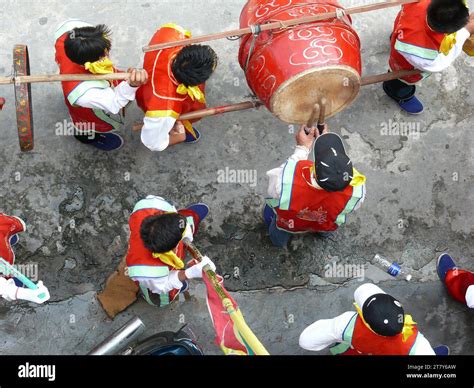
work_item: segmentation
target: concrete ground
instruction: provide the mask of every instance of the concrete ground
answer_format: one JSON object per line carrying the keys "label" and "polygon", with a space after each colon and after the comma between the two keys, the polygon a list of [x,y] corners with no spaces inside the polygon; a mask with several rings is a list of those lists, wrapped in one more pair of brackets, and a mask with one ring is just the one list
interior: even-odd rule
{"label": "concrete ground", "polygon": [[[460,266],[473,270],[473,183],[474,61],[463,54],[451,68],[426,80],[418,92],[427,109],[417,118],[403,114],[384,94],[379,84],[363,88],[356,102],[328,122],[333,130],[342,135],[356,167],[367,176],[367,198],[362,208],[350,216],[348,223],[327,241],[309,236],[295,238],[286,251],[271,246],[261,219],[262,206],[267,187],[266,171],[283,163],[295,147],[290,128],[263,109],[210,118],[198,124],[204,136],[198,145],[178,146],[161,153],[151,153],[141,144],[139,134],[129,130],[142,114],[134,104],[127,111],[124,149],[108,154],[97,152],[67,136],[55,136],[55,125],[68,117],[59,84],[33,85],[36,146],[34,152],[21,153],[18,145],[12,87],[3,86],[0,93],[9,102],[0,114],[0,211],[26,219],[28,227],[16,249],[18,264],[39,263],[39,277],[49,287],[52,297],[47,305],[0,302],[0,353],[5,354],[85,354],[135,314],[147,324],[146,336],[165,330],[175,330],[188,321],[207,354],[221,354],[213,342],[213,330],[205,304],[203,283],[192,283],[194,300],[155,310],[141,300],[110,322],[94,297],[126,252],[128,239],[128,218],[135,203],[148,194],[161,195],[183,206],[200,200],[209,204],[212,211],[195,243],[214,260],[250,325],[271,354],[309,354],[298,347],[298,336],[305,327],[317,319],[330,318],[351,309],[353,292],[361,280],[375,282],[399,299],[433,345],[448,344],[453,354],[474,354],[474,313],[449,298],[435,272],[436,257],[446,250],[458,259]],[[13,44],[29,45],[32,73],[53,73],[58,70],[54,61],[53,35],[58,24],[71,17],[109,25],[113,31],[114,45],[112,57],[120,67],[142,66],[142,48],[159,25],[172,21],[187,27],[196,35],[238,27],[238,19],[245,0],[75,1],[45,0],[41,2],[0,0],[0,75],[10,74]],[[393,9],[353,16],[355,28],[361,34],[364,75],[386,72],[389,47],[388,39],[397,10]],[[237,60],[238,43],[222,40],[212,43],[220,58],[219,69],[208,84],[209,106],[237,102],[251,94]],[[369,264],[362,280],[348,276],[330,277],[324,266],[331,263],[365,265],[377,252],[399,260],[414,277],[410,283],[390,277]],[[218,170],[257,170],[258,184],[218,183]],[[389,123],[414,125],[415,131],[408,136],[380,133]],[[341,3],[351,7],[362,2],[345,0]]]}

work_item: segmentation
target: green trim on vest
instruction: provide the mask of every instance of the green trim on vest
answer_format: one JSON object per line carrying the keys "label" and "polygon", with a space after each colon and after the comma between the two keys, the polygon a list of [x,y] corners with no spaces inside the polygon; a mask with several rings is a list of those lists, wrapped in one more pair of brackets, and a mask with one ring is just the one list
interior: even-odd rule
{"label": "green trim on vest", "polygon": [[128,269],[129,277],[133,278],[133,277],[156,278],[165,277],[169,275],[169,271],[168,267],[164,266],[154,266],[138,265],[133,266],[129,266]]}
{"label": "green trim on vest", "polygon": [[271,198],[267,198],[266,200],[266,204],[273,209],[276,208],[278,208],[279,203],[279,199]]}
{"label": "green trim on vest", "polygon": [[103,111],[98,109],[93,109],[94,114],[101,120],[111,125],[116,130],[122,127],[123,123],[124,122],[116,120],[108,115]]}
{"label": "green trim on vest", "polygon": [[409,352],[409,355],[414,355],[415,353],[416,347],[420,338],[421,337],[425,337],[419,332],[417,332],[417,336],[414,343],[413,344]]}
{"label": "green trim on vest", "polygon": [[282,190],[279,203],[279,210],[289,210],[293,185],[293,183],[297,162],[293,161],[288,161],[284,168],[282,182]]}
{"label": "green trim on vest", "polygon": [[160,304],[159,306],[152,302],[152,301],[150,297],[149,291],[147,288],[140,285],[140,288],[147,303],[153,306],[158,307],[164,307],[170,304],[169,295],[170,294],[159,294],[160,300]]}
{"label": "green trim on vest", "polygon": [[344,330],[342,338],[342,342],[334,346],[329,349],[331,354],[334,355],[342,354],[343,353],[350,349],[352,344],[352,338],[355,326],[356,320],[358,315],[356,312],[347,325],[347,326]]}
{"label": "green trim on vest", "polygon": [[80,20],[75,19],[73,20],[69,20],[64,23],[56,30],[55,35],[55,41],[57,41],[60,37],[66,33],[66,32],[71,31],[76,28],[87,27],[92,27],[92,25],[86,22],[84,22]]}
{"label": "green trim on vest", "polygon": [[346,215],[352,212],[359,201],[362,197],[364,188],[366,186],[363,185],[359,186],[355,186],[353,189],[352,197],[350,198],[342,212],[340,213],[336,219],[335,223],[339,226],[343,225],[346,221]]}
{"label": "green trim on vest", "polygon": [[344,353],[348,350],[350,349],[350,345],[349,345],[345,343],[339,343],[336,345],[331,347],[329,350],[332,355],[338,355]]}
{"label": "green trim on vest", "polygon": [[93,88],[97,88],[104,89],[110,87],[109,82],[104,80],[97,81],[84,81],[77,85],[76,88],[66,97],[71,105],[74,106],[78,99],[84,95],[87,91]]}
{"label": "green trim on vest", "polygon": [[397,39],[395,45],[395,49],[400,52],[416,56],[422,58],[422,59],[433,60],[439,55],[439,51],[425,48],[406,43],[402,42]]}
{"label": "green trim on vest", "polygon": [[177,212],[176,208],[172,205],[165,201],[165,200],[157,198],[149,198],[141,200],[135,205],[135,206],[132,213],[134,213],[140,210],[147,209],[155,209],[160,210],[166,212]]}

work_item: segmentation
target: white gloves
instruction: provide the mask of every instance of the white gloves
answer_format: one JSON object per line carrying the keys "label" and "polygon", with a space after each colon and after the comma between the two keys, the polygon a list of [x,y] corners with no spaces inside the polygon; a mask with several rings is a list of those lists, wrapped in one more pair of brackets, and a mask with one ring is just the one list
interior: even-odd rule
{"label": "white gloves", "polygon": [[205,256],[204,256],[201,262],[196,264],[189,268],[185,270],[185,274],[188,279],[193,279],[202,278],[204,266],[209,265],[214,272],[216,269],[216,267],[209,257]]}
{"label": "white gloves", "polygon": [[45,302],[50,299],[50,295],[48,289],[44,286],[42,281],[37,282],[38,289],[33,290],[26,288],[20,288],[16,286],[13,279],[6,280],[5,278],[0,278],[0,293],[2,297],[8,301],[19,300],[24,300],[29,301],[35,303],[41,304]]}

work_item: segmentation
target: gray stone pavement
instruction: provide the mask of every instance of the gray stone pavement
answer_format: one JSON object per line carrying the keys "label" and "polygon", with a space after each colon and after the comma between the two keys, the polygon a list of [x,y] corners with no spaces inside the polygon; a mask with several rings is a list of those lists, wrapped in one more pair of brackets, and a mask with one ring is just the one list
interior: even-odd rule
{"label": "gray stone pavement", "polygon": [[[474,116],[473,59],[463,55],[451,68],[424,81],[418,93],[427,110],[419,117],[405,116],[385,95],[379,85],[365,87],[352,106],[328,121],[332,129],[343,136],[356,168],[367,176],[367,198],[362,208],[329,241],[307,236],[295,238],[287,251],[272,247],[260,217],[267,186],[266,171],[283,163],[293,150],[294,139],[287,126],[264,109],[208,118],[198,125],[204,135],[198,145],[174,147],[160,154],[147,151],[130,127],[142,114],[134,104],[127,111],[124,149],[104,155],[76,142],[72,137],[55,135],[55,125],[68,117],[59,84],[33,85],[36,146],[34,152],[21,154],[18,146],[13,100],[13,88],[1,87],[0,94],[9,101],[0,115],[0,211],[25,218],[29,227],[16,248],[17,263],[39,263],[39,277],[51,290],[51,302],[43,306],[0,302],[0,353],[5,354],[84,354],[135,314],[148,325],[144,337],[165,330],[177,330],[184,320],[190,324],[207,354],[221,354],[213,342],[213,334],[204,299],[204,285],[193,283],[194,300],[158,310],[140,301],[113,321],[108,320],[94,297],[126,252],[128,237],[127,219],[136,201],[149,194],[161,195],[183,206],[199,200],[210,204],[211,212],[195,243],[214,260],[255,333],[272,354],[305,354],[298,346],[298,336],[305,326],[318,319],[331,317],[351,309],[353,291],[360,283],[358,279],[326,277],[325,266],[331,263],[364,265],[376,252],[398,259],[415,278],[410,283],[392,278],[370,265],[365,273],[365,281],[374,281],[401,300],[432,344],[447,343],[454,354],[474,354],[474,313],[449,298],[435,274],[435,261],[440,252],[449,251],[465,267],[474,271],[473,232],[473,124]],[[13,44],[29,44],[32,73],[55,73],[53,34],[58,24],[69,18],[79,18],[95,23],[104,23],[112,27],[114,42],[112,57],[121,68],[142,65],[142,49],[159,25],[172,21],[187,27],[196,35],[237,27],[244,0],[130,1],[0,1],[0,74],[7,75],[11,70]],[[392,9],[352,17],[361,39],[364,75],[386,72],[389,48],[388,41],[396,11]],[[208,105],[221,105],[243,100],[250,92],[237,61],[238,43],[224,40],[212,43],[220,58],[219,69],[208,84]],[[257,185],[218,183],[218,171],[226,168],[238,170],[257,170]],[[380,130],[391,123],[406,123],[418,130],[410,136],[382,135]],[[350,0],[341,2],[348,6],[362,3]],[[236,267],[240,276],[233,276]]]}

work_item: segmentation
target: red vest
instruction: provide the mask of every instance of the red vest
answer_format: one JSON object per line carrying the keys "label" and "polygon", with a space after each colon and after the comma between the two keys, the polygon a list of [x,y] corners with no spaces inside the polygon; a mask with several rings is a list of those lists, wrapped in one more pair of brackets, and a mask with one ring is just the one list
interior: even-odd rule
{"label": "red vest", "polygon": [[13,265],[15,264],[15,254],[10,244],[10,238],[14,235],[25,231],[25,227],[20,219],[0,213],[0,256],[10,264]]}
{"label": "red vest", "polygon": [[[427,22],[427,8],[432,0],[421,0],[417,3],[405,4],[395,20],[394,29],[391,38],[391,50],[389,64],[392,71],[407,70],[414,70],[414,68],[403,56],[400,52],[415,55],[422,58],[431,60],[435,59],[439,52],[445,34],[436,32],[431,29]],[[413,84],[425,78],[428,74],[423,75],[419,74],[417,75],[402,78],[406,83]]]}
{"label": "red vest", "polygon": [[339,192],[330,192],[315,188],[311,183],[311,168],[315,164],[311,161],[306,160],[295,163],[290,161],[285,167],[283,178],[282,191],[279,203],[272,200],[267,202],[273,209],[277,216],[277,227],[291,233],[333,231],[345,222],[347,214],[351,212],[363,195],[364,186],[350,186]]}
{"label": "red vest", "polygon": [[[68,108],[72,121],[77,129],[82,130],[94,130],[97,132],[108,132],[121,126],[120,122],[110,117],[103,111],[78,106],[73,104],[87,91],[92,88],[108,88],[111,84],[107,81],[71,81],[62,83],[63,92],[66,105]],[[65,32],[62,36],[58,38],[55,45],[56,53],[56,61],[59,67],[60,74],[91,74],[85,67],[71,61],[66,55],[64,44],[69,32]],[[116,86],[122,81],[113,81],[111,85]],[[119,72],[117,69],[115,72]]]}
{"label": "red vest", "polygon": [[[158,258],[154,258],[151,251],[146,248],[143,243],[140,234],[140,228],[144,219],[150,216],[162,214],[166,212],[156,209],[142,209],[133,213],[129,220],[130,236],[129,246],[126,261],[127,267],[139,266],[158,267],[167,267],[170,271],[175,269],[159,260]],[[182,242],[180,242],[177,247],[176,254],[179,258],[184,259],[185,255],[184,246]],[[178,294],[180,290],[174,289],[169,294],[169,300],[172,301]]]}
{"label": "red vest", "polygon": [[416,326],[413,329],[413,333],[404,343],[402,333],[392,337],[386,337],[376,334],[367,327],[358,314],[357,317],[352,319],[346,331],[349,331],[353,329],[352,334],[344,332],[344,337],[350,340],[352,348],[343,353],[343,355],[409,355],[418,335],[418,330]]}
{"label": "red vest", "polygon": [[449,270],[446,275],[445,281],[449,293],[455,300],[459,301],[464,304],[466,304],[466,294],[469,287],[474,285],[474,273],[463,270],[456,269],[454,270]]}
{"label": "red vest", "polygon": [[[137,103],[144,112],[147,117],[170,117],[177,119],[182,114],[197,110],[204,109],[206,105],[197,101],[193,101],[189,96],[180,94],[176,91],[179,85],[172,73],[171,67],[174,59],[179,52],[183,47],[181,46],[158,51],[146,52],[144,60],[144,68],[148,73],[150,78],[147,84],[140,87],[136,96]],[[150,45],[158,44],[173,41],[190,39],[190,33],[176,25],[168,24],[159,28],[151,40]],[[204,93],[205,87],[204,83],[199,86]]]}

